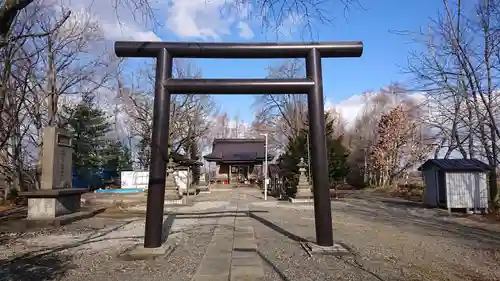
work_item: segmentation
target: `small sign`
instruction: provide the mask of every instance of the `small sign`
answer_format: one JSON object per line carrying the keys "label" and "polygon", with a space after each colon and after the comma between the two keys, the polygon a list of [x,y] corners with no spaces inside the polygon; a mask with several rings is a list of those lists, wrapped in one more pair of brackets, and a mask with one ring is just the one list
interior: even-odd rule
{"label": "small sign", "polygon": [[70,147],[71,147],[71,140],[70,136],[64,134],[58,133],[57,136],[57,145],[61,146]]}

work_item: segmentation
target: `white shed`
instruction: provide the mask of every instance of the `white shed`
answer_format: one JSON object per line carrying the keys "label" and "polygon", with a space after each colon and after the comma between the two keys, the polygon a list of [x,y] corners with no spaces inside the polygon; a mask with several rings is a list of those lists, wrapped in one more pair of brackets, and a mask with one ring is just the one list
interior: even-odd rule
{"label": "white shed", "polygon": [[481,161],[474,159],[430,159],[417,169],[422,172],[425,184],[424,197],[424,203],[429,206],[434,207],[442,207],[450,209],[456,208],[477,209],[488,209],[489,194],[489,179],[488,181],[489,166]]}

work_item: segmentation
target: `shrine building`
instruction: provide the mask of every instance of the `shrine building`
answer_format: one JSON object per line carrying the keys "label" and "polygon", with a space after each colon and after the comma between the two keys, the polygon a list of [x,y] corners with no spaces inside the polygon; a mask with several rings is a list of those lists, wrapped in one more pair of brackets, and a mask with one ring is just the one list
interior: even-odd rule
{"label": "shrine building", "polygon": [[[258,172],[255,166],[261,166],[265,161],[265,154],[266,148],[264,139],[215,139],[213,143],[212,151],[209,155],[205,155],[204,158],[207,162],[216,162],[215,176],[211,179],[217,183],[226,184],[251,183],[255,182],[258,177]],[[274,156],[268,154],[268,161],[272,160]]]}

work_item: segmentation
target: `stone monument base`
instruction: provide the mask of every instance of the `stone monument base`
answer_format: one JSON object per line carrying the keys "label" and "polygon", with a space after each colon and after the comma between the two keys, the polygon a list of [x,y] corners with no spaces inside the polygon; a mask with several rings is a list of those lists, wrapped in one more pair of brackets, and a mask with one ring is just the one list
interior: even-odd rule
{"label": "stone monument base", "polygon": [[187,189],[184,193],[186,195],[196,195],[197,193],[197,189],[195,187],[191,187]]}
{"label": "stone monument base", "polygon": [[211,193],[211,192],[208,186],[206,185],[200,185],[198,186],[197,187],[198,193],[206,194],[207,193]]}
{"label": "stone monument base", "polygon": [[210,190],[213,191],[230,191],[234,189],[233,184],[219,184],[215,183],[210,185]]}
{"label": "stone monument base", "polygon": [[83,208],[76,212],[59,216],[54,218],[46,219],[31,219],[25,218],[24,223],[26,229],[36,228],[58,227],[69,224],[76,221],[90,218],[102,213],[106,211],[106,208],[102,207],[89,207],[87,208]]}
{"label": "stone monument base", "polygon": [[351,251],[345,246],[341,244],[337,243],[336,243],[332,246],[322,246],[315,244],[317,243],[309,242],[301,242],[302,247],[305,249],[310,256],[315,255],[327,255],[340,256],[353,255]]}
{"label": "stone monument base", "polygon": [[170,198],[167,196],[164,201],[164,205],[186,205],[188,204],[187,199],[186,197],[178,198],[170,197]]}
{"label": "stone monument base", "polygon": [[289,202],[294,203],[292,204],[299,203],[313,203],[314,201],[314,199],[312,198],[289,198]]}
{"label": "stone monument base", "polygon": [[310,188],[311,187],[302,187],[297,190],[297,192],[294,198],[290,198],[289,201],[292,203],[310,203],[314,202],[314,196]]}
{"label": "stone monument base", "polygon": [[118,258],[124,260],[128,261],[139,260],[154,260],[158,258],[163,258],[169,255],[175,248],[170,245],[163,244],[159,247],[155,248],[146,248],[142,245],[136,245],[126,250],[118,255]]}
{"label": "stone monument base", "polygon": [[42,220],[51,219],[76,212],[81,208],[81,194],[88,192],[88,189],[76,188],[66,188],[64,189],[40,190],[25,192],[21,192],[19,196],[27,197],[28,201],[28,207],[27,220]]}
{"label": "stone monument base", "polygon": [[295,196],[295,198],[313,198],[313,194],[310,187],[305,187],[307,188],[299,188],[296,193]]}

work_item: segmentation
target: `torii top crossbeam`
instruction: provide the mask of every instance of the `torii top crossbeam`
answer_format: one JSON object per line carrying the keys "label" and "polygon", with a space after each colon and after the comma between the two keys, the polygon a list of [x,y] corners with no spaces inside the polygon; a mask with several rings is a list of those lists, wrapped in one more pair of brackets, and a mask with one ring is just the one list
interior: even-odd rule
{"label": "torii top crossbeam", "polygon": [[345,57],[361,57],[363,50],[363,43],[359,41],[349,42],[334,42],[286,43],[205,43],[183,42],[159,42],[117,41],[115,44],[115,52],[118,57],[135,57],[152,58],[157,57],[160,50],[165,49],[174,57],[193,58],[234,58],[232,59],[244,58],[306,58],[310,50],[317,49],[320,53],[322,58]]}

